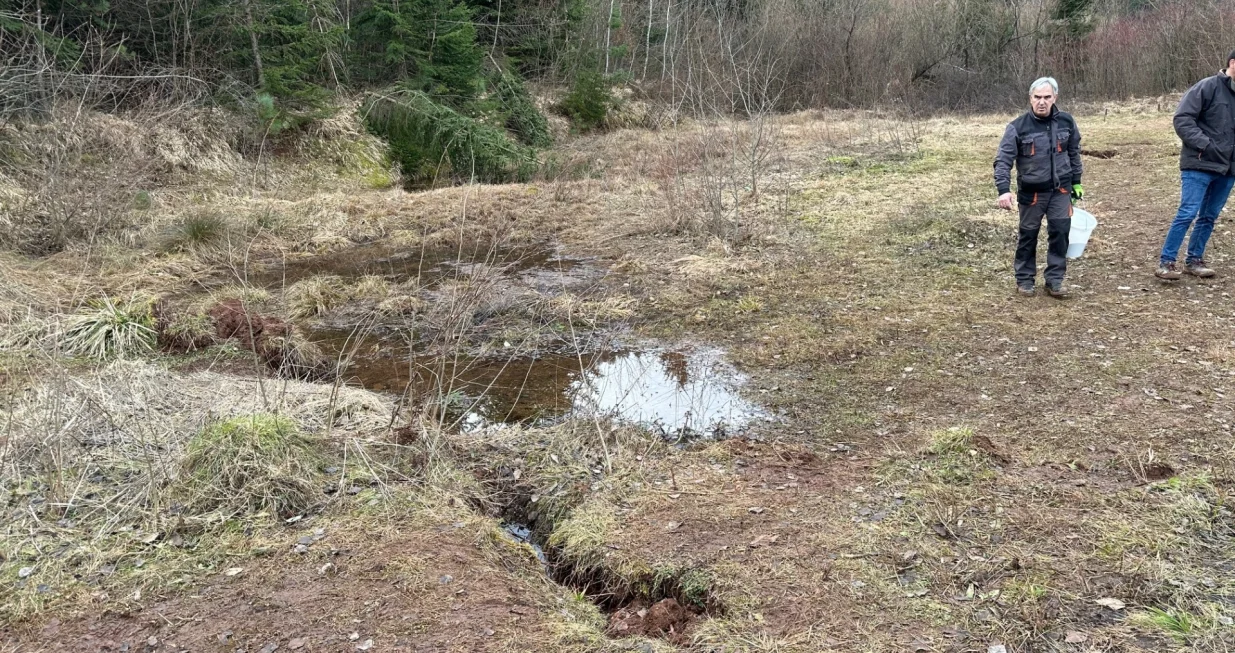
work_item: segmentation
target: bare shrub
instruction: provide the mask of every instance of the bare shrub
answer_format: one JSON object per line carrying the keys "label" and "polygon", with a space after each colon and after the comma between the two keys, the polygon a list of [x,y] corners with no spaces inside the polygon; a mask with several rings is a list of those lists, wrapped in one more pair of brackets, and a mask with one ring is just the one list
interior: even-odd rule
{"label": "bare shrub", "polygon": [[664,225],[670,232],[715,238],[732,247],[741,246],[757,235],[754,223],[765,181],[775,163],[780,129],[771,115],[759,114],[747,120],[711,120],[694,127],[684,137],[674,140],[662,153],[652,172],[663,201]]}
{"label": "bare shrub", "polygon": [[[779,111],[813,107],[872,107],[899,100],[912,109],[1000,109],[1023,102],[1024,85],[1041,74],[1053,74],[1063,81],[1071,98],[1116,99],[1180,90],[1217,69],[1228,51],[1235,15],[1228,0],[1174,1],[1147,4],[1108,0],[1066,14],[1058,3],[1030,0],[995,3],[979,0],[837,0],[831,3],[778,0],[744,3],[627,0],[620,13],[633,19],[635,29],[612,34],[636,55],[623,62],[648,96],[694,111],[728,105],[740,113],[744,91],[769,82]],[[653,33],[663,40],[654,45]]]}

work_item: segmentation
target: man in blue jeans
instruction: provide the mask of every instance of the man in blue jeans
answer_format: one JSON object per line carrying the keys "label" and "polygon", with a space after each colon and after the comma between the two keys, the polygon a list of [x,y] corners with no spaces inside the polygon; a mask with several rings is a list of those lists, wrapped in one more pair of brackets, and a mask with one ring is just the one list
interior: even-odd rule
{"label": "man in blue jeans", "polygon": [[1164,280],[1178,280],[1182,276],[1176,260],[1187,230],[1192,227],[1183,271],[1201,278],[1213,277],[1216,273],[1205,263],[1204,254],[1217,217],[1222,210],[1235,183],[1235,78],[1235,50],[1228,55],[1226,70],[1197,83],[1183,97],[1174,117],[1174,127],[1183,144],[1180,157],[1181,179],[1181,199],[1178,211],[1165,239],[1155,276]]}

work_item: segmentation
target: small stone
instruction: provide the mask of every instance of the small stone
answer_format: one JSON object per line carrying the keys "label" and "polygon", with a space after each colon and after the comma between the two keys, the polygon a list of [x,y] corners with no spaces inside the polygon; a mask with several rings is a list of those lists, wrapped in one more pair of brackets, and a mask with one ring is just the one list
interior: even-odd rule
{"label": "small stone", "polygon": [[157,647],[159,643],[158,637],[152,636],[147,639],[146,644],[151,647]]}
{"label": "small stone", "polygon": [[19,569],[18,573],[18,577],[22,579],[27,578],[33,574],[36,568],[31,566],[29,567],[23,567]]}
{"label": "small stone", "polygon": [[1075,644],[1084,643],[1088,638],[1086,634],[1076,631],[1068,631],[1065,638],[1065,643]]}
{"label": "small stone", "polygon": [[287,643],[287,648],[291,650],[296,650],[302,648],[305,644],[305,640],[302,638],[294,638]]}
{"label": "small stone", "polygon": [[216,638],[220,644],[224,644],[228,642],[233,635],[233,631],[227,630],[217,635]]}
{"label": "small stone", "polygon": [[1126,606],[1124,602],[1116,598],[1108,597],[1096,600],[1096,604],[1100,605],[1116,611],[1123,610]]}
{"label": "small stone", "polygon": [[306,554],[308,551],[308,547],[302,544],[298,544],[293,549],[294,553],[301,554]]}
{"label": "small stone", "polygon": [[371,649],[374,645],[374,641],[370,638],[361,643],[356,646],[356,649],[362,651],[367,651]]}
{"label": "small stone", "polygon": [[243,568],[237,567],[227,569],[224,573],[224,575],[231,577],[238,575],[243,572]]}
{"label": "small stone", "polygon": [[988,647],[988,653],[1008,653],[1005,645],[999,644],[993,644]]}
{"label": "small stone", "polygon": [[274,643],[268,643],[260,649],[258,653],[273,653],[278,650],[279,646]]}
{"label": "small stone", "polygon": [[454,580],[452,575],[442,575],[439,579],[439,584],[450,584]]}
{"label": "small stone", "polygon": [[358,632],[354,632],[349,635],[349,641],[356,641],[358,640],[360,636]]}
{"label": "small stone", "polygon": [[314,542],[314,538],[311,536],[303,536],[298,539],[298,544],[305,545],[309,545]]}

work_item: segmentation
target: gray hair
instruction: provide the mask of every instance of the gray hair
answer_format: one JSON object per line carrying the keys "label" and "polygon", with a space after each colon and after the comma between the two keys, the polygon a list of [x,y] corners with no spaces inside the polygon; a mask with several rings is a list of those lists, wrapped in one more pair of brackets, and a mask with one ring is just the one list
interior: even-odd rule
{"label": "gray hair", "polygon": [[1059,83],[1052,77],[1041,77],[1032,83],[1029,89],[1029,93],[1031,94],[1038,88],[1044,85],[1049,85],[1052,89],[1055,95],[1059,95]]}

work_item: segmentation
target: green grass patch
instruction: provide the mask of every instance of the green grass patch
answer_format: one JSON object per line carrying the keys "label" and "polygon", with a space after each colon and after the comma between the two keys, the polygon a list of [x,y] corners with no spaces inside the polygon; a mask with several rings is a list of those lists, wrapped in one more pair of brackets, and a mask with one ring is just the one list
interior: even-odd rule
{"label": "green grass patch", "polygon": [[318,468],[322,460],[317,441],[301,432],[293,421],[285,417],[266,414],[255,414],[228,419],[206,427],[189,441],[178,488],[195,513],[220,512],[229,517],[249,512],[266,512],[285,517],[303,513],[319,500]]}
{"label": "green grass patch", "polygon": [[1203,617],[1193,614],[1186,610],[1174,608],[1164,609],[1149,607],[1143,612],[1135,614],[1129,619],[1135,624],[1156,628],[1162,631],[1181,642],[1186,642],[1207,626]]}

